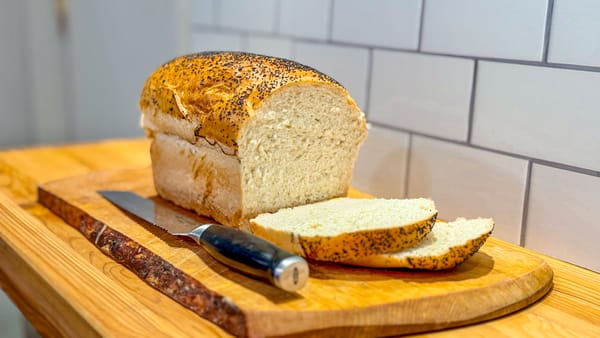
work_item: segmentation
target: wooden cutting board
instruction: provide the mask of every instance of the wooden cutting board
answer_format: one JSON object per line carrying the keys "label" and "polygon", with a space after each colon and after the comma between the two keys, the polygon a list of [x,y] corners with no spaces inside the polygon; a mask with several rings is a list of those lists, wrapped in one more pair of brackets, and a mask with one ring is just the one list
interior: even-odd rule
{"label": "wooden cutting board", "polygon": [[[135,273],[143,280],[190,310],[220,326],[234,335],[255,337],[268,336],[386,336],[435,330],[479,322],[511,313],[534,302],[551,289],[553,273],[548,264],[540,258],[496,244],[491,237],[478,253],[454,270],[439,272],[359,268],[319,262],[310,262],[311,275],[308,285],[297,293],[287,293],[261,281],[250,278],[231,270],[214,259],[192,241],[172,236],[161,230],[127,215],[95,193],[99,189],[115,189],[130,190],[151,198],[157,198],[152,181],[151,172],[149,168],[136,170],[102,171],[43,184],[39,188],[39,202],[77,229],[103,252]],[[177,210],[192,215],[185,210],[172,206]]]}

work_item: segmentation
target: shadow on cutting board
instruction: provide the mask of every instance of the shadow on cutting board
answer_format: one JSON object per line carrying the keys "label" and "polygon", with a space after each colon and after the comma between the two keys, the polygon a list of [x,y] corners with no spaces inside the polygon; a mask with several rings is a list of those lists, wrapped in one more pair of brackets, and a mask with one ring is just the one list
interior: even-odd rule
{"label": "shadow on cutting board", "polygon": [[413,282],[425,282],[429,283],[439,281],[458,281],[478,278],[491,272],[494,267],[494,261],[492,257],[486,253],[479,251],[459,266],[453,269],[438,271],[434,271],[403,269],[392,269],[360,267],[317,261],[310,261],[311,274],[311,278],[341,280],[370,281],[397,279]]}

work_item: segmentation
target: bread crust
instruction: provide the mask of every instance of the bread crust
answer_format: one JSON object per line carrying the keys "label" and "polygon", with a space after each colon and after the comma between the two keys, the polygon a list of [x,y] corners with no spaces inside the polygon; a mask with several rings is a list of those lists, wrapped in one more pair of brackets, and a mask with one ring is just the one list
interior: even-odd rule
{"label": "bread crust", "polygon": [[[416,255],[407,255],[400,257],[392,253],[376,255],[345,261],[346,264],[369,267],[382,268],[403,268],[419,270],[445,270],[454,268],[464,262],[478,251],[483,246],[493,230],[494,225],[492,220],[489,228],[478,236],[467,240],[463,243],[447,247],[444,252],[437,255],[428,255],[424,256]],[[436,224],[440,224],[439,220]]]}
{"label": "bread crust", "polygon": [[[177,57],[158,68],[147,80],[143,88],[139,102],[139,108],[146,116],[144,120],[161,120],[160,115],[190,122],[195,136],[214,140],[236,152],[238,147],[237,141],[240,132],[247,121],[254,116],[255,112],[266,98],[279,89],[291,84],[306,83],[325,84],[340,91],[355,108],[360,111],[355,102],[341,85],[330,77],[312,68],[289,60],[243,52],[204,52]],[[178,135],[185,139],[187,135]]]}
{"label": "bread crust", "polygon": [[235,226],[240,226],[242,216],[241,203],[240,170],[239,163],[236,158],[229,156],[224,156],[219,149],[208,145],[192,145],[176,136],[157,133],[151,144],[152,169],[155,188],[160,196],[182,207],[193,210],[202,215],[208,215],[220,223]]}
{"label": "bread crust", "polygon": [[364,230],[346,233],[335,236],[302,236],[298,234],[263,226],[253,220],[249,223],[251,232],[274,243],[279,246],[294,253],[311,259],[336,262],[345,262],[375,255],[399,251],[413,246],[421,240],[433,229],[437,215],[437,211],[432,216],[426,219],[403,226],[377,229]]}

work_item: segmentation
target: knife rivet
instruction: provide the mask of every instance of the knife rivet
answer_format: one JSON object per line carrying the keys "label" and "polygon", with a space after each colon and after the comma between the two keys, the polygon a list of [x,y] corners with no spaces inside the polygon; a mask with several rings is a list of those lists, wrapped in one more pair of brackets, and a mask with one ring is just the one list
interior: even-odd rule
{"label": "knife rivet", "polygon": [[299,272],[297,267],[295,266],[294,265],[293,274],[293,282],[295,285],[298,284],[299,278]]}

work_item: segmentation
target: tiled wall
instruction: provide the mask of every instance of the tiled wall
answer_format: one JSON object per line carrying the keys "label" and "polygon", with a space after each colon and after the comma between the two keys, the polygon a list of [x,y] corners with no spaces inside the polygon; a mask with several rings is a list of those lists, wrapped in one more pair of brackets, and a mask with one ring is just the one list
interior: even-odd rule
{"label": "tiled wall", "polygon": [[492,216],[497,222],[495,236],[600,272],[600,144],[600,2],[592,0],[511,0],[499,1],[455,0],[255,0],[191,0],[190,51],[211,50],[244,50],[294,59],[331,75],[345,86],[365,112],[372,127],[358,161],[353,184],[362,190],[384,197],[432,197],[437,203],[441,218]]}

